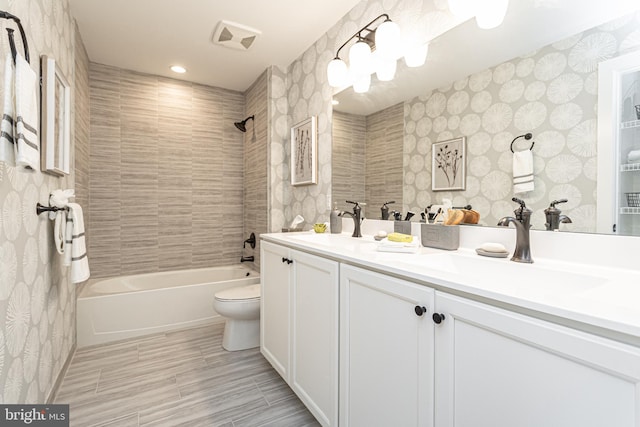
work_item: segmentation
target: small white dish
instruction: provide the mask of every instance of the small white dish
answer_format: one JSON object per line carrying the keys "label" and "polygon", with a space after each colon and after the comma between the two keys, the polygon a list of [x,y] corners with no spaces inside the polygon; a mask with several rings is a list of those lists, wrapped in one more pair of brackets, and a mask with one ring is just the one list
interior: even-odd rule
{"label": "small white dish", "polygon": [[475,249],[477,254],[483,256],[499,258],[505,258],[509,256],[509,252],[507,251],[493,252],[484,250],[481,248],[477,248]]}

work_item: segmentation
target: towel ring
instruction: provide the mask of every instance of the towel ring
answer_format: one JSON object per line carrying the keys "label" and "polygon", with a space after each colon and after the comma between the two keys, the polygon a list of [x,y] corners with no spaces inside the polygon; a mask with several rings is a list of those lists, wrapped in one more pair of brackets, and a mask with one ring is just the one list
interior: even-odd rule
{"label": "towel ring", "polygon": [[[510,147],[511,152],[514,153],[513,146],[514,142],[518,139],[524,137],[526,141],[532,139],[533,135],[531,133],[527,133],[516,137],[512,140]],[[531,146],[528,150],[532,150],[534,146],[535,142],[536,141],[532,141]]]}

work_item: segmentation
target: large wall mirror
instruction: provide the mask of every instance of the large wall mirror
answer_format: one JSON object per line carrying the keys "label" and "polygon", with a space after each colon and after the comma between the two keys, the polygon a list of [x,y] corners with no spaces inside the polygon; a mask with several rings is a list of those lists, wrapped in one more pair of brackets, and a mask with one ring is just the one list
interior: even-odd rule
{"label": "large wall mirror", "polygon": [[[332,196],[338,202],[352,198],[366,201],[367,218],[379,218],[381,205],[388,200],[396,201],[392,209],[420,212],[428,205],[441,203],[444,198],[452,199],[454,206],[470,205],[481,214],[481,224],[495,226],[499,218],[511,214],[516,206],[509,200],[513,197],[511,140],[530,131],[534,137],[534,190],[520,195],[534,211],[532,222],[534,229],[545,229],[544,209],[554,200],[569,199],[558,206],[573,222],[561,225],[561,231],[590,232],[614,232],[598,225],[598,68],[601,63],[640,49],[640,4],[624,0],[606,2],[569,0],[512,1],[503,25],[493,30],[480,30],[471,19],[432,41],[426,65],[418,69],[407,69],[399,62],[397,78],[390,82],[374,82],[368,94],[358,94],[345,90],[336,94],[333,119]],[[465,191],[431,191],[431,148],[433,143],[466,136],[467,172]],[[632,81],[625,90],[640,101],[640,83]],[[522,138],[513,146],[515,150],[527,149],[530,144]]]}

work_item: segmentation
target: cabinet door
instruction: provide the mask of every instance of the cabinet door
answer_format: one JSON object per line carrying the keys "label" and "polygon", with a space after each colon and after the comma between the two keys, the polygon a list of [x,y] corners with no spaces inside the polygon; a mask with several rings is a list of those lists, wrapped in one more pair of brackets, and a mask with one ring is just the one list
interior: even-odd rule
{"label": "cabinet door", "polygon": [[261,352],[282,377],[287,381],[290,370],[290,285],[292,273],[292,265],[286,261],[290,259],[289,249],[263,241],[261,247],[261,305],[260,320]]}
{"label": "cabinet door", "polygon": [[293,250],[291,256],[294,261],[294,274],[292,298],[292,358],[291,387],[323,426],[336,426],[338,414],[338,282],[339,265],[337,262]]}
{"label": "cabinet door", "polygon": [[640,349],[561,326],[469,300],[436,292],[436,311],[446,317],[435,329],[436,351],[436,426],[476,427],[481,426],[502,427],[539,426],[584,427],[640,427]]}
{"label": "cabinet door", "polygon": [[[429,288],[350,266],[340,265],[340,425],[357,427],[364,426],[433,426],[433,323],[431,319],[434,291]],[[427,311],[420,315],[423,306]]]}

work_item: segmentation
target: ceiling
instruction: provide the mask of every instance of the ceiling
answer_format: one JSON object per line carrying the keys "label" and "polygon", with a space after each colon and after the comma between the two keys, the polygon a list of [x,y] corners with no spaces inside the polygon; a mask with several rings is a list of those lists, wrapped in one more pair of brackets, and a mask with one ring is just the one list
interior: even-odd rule
{"label": "ceiling", "polygon": [[[94,62],[131,70],[190,81],[207,85],[241,91],[245,91],[268,66],[275,65],[283,68],[289,65],[345,15],[360,0],[324,0],[320,1],[278,0],[91,0],[71,0],[72,13],[76,20],[90,60]],[[249,50],[241,51],[213,44],[211,40],[217,25],[222,20],[234,22],[261,32]],[[187,68],[187,73],[180,75],[169,70],[174,63]]]}

